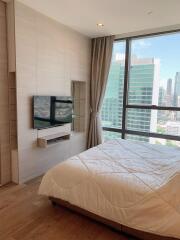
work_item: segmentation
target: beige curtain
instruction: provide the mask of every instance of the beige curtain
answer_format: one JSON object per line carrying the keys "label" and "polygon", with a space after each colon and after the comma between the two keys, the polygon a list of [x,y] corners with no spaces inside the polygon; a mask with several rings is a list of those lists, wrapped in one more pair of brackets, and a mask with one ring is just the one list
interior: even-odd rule
{"label": "beige curtain", "polygon": [[100,118],[100,112],[105,92],[108,76],[111,61],[114,36],[107,36],[109,37],[104,37],[92,39],[92,53],[91,68],[90,91],[90,117],[88,133],[88,142],[87,147],[90,148],[99,144],[102,142],[102,130]]}

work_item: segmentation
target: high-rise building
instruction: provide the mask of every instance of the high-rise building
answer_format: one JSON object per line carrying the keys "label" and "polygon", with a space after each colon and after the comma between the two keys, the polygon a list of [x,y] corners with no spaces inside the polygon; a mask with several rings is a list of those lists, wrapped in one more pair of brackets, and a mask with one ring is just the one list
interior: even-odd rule
{"label": "high-rise building", "polygon": [[[160,86],[159,88],[159,92],[158,105],[161,106],[166,106],[166,91],[163,86]],[[160,119],[164,119],[166,115],[166,111],[158,111],[158,120]]]}
{"label": "high-rise building", "polygon": [[[175,114],[175,120],[180,121],[180,111],[177,111]],[[176,102],[177,105],[175,106],[180,107],[180,96],[177,96],[177,104]]]}
{"label": "high-rise building", "polygon": [[[129,104],[146,104],[158,104],[159,86],[159,60],[151,58],[138,58],[134,56],[131,60],[131,64],[129,84],[128,99]],[[102,118],[103,126],[113,127],[117,127],[121,128],[123,93],[124,69],[124,59],[114,57],[111,65],[107,87],[102,109]],[[157,111],[152,111],[148,109],[129,109],[127,113],[127,121],[126,125],[128,129],[140,131],[151,132],[156,131],[157,125]],[[128,138],[140,140],[144,140],[148,141],[148,139],[140,136],[128,136]]]}
{"label": "high-rise building", "polygon": [[159,96],[158,105],[160,106],[164,106],[165,104],[165,96],[166,92],[164,88],[162,87],[163,86],[159,87]]}
{"label": "high-rise building", "polygon": [[174,93],[174,106],[177,107],[178,107],[178,98],[180,95],[180,72],[176,72],[175,78]]}
{"label": "high-rise building", "polygon": [[165,102],[166,106],[172,106],[173,97],[172,96],[172,80],[170,77],[167,81],[167,85],[165,98]]}
{"label": "high-rise building", "polygon": [[[107,85],[106,90],[106,92],[103,104],[101,115],[103,126],[121,128],[122,123],[121,118],[122,120],[122,113],[123,95],[123,91],[124,71],[124,63],[123,59],[119,60],[119,55],[115,56],[114,55],[113,62],[112,60],[110,71]],[[113,134],[110,135],[113,137]]]}
{"label": "high-rise building", "polygon": [[168,95],[172,95],[172,80],[170,77],[167,81],[167,85],[166,94]]}

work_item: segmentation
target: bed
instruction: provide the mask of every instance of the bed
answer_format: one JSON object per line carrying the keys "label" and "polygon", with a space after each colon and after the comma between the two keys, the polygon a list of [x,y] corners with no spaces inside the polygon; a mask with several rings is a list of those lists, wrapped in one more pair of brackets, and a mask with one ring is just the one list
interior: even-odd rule
{"label": "bed", "polygon": [[142,239],[180,239],[180,148],[169,147],[119,139],[115,139],[106,142],[98,146],[72,157],[49,170],[43,178],[39,190],[39,194],[50,197],[51,201],[65,206],[111,226],[117,229],[125,231],[135,235]]}

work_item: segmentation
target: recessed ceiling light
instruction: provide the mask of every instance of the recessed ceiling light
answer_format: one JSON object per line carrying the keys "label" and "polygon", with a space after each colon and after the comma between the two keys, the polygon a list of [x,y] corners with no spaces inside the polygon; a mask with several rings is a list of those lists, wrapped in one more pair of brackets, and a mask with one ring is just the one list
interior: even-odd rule
{"label": "recessed ceiling light", "polygon": [[97,23],[98,28],[99,27],[103,27],[105,25],[102,23]]}
{"label": "recessed ceiling light", "polygon": [[154,12],[150,11],[146,13],[148,14],[149,15],[150,15]]}

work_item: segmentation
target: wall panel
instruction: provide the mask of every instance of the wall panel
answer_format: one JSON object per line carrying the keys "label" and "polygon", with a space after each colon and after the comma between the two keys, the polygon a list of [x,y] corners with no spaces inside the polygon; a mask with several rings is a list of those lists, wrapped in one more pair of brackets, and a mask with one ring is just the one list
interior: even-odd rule
{"label": "wall panel", "polygon": [[10,135],[10,125],[9,104],[9,90],[8,71],[8,67],[7,38],[7,34],[6,29],[7,31],[6,16],[6,4],[1,1],[0,2],[0,185],[2,185],[8,183],[11,179],[11,156]]}
{"label": "wall panel", "polygon": [[[86,132],[71,135],[70,141],[63,142],[49,148],[45,149],[38,148],[36,142],[38,136],[43,136],[43,134],[51,134],[60,131],[71,131],[70,125],[39,131],[32,128],[32,107],[31,103],[33,95],[63,95],[67,96],[71,95],[71,80],[89,81],[90,57],[90,39],[59,23],[31,9],[16,1],[15,8],[16,47],[17,97],[17,111],[18,133],[18,151],[19,165],[20,183],[42,174],[51,167],[69,157],[84,150],[86,145]],[[87,120],[87,113],[86,115],[86,126]]]}

